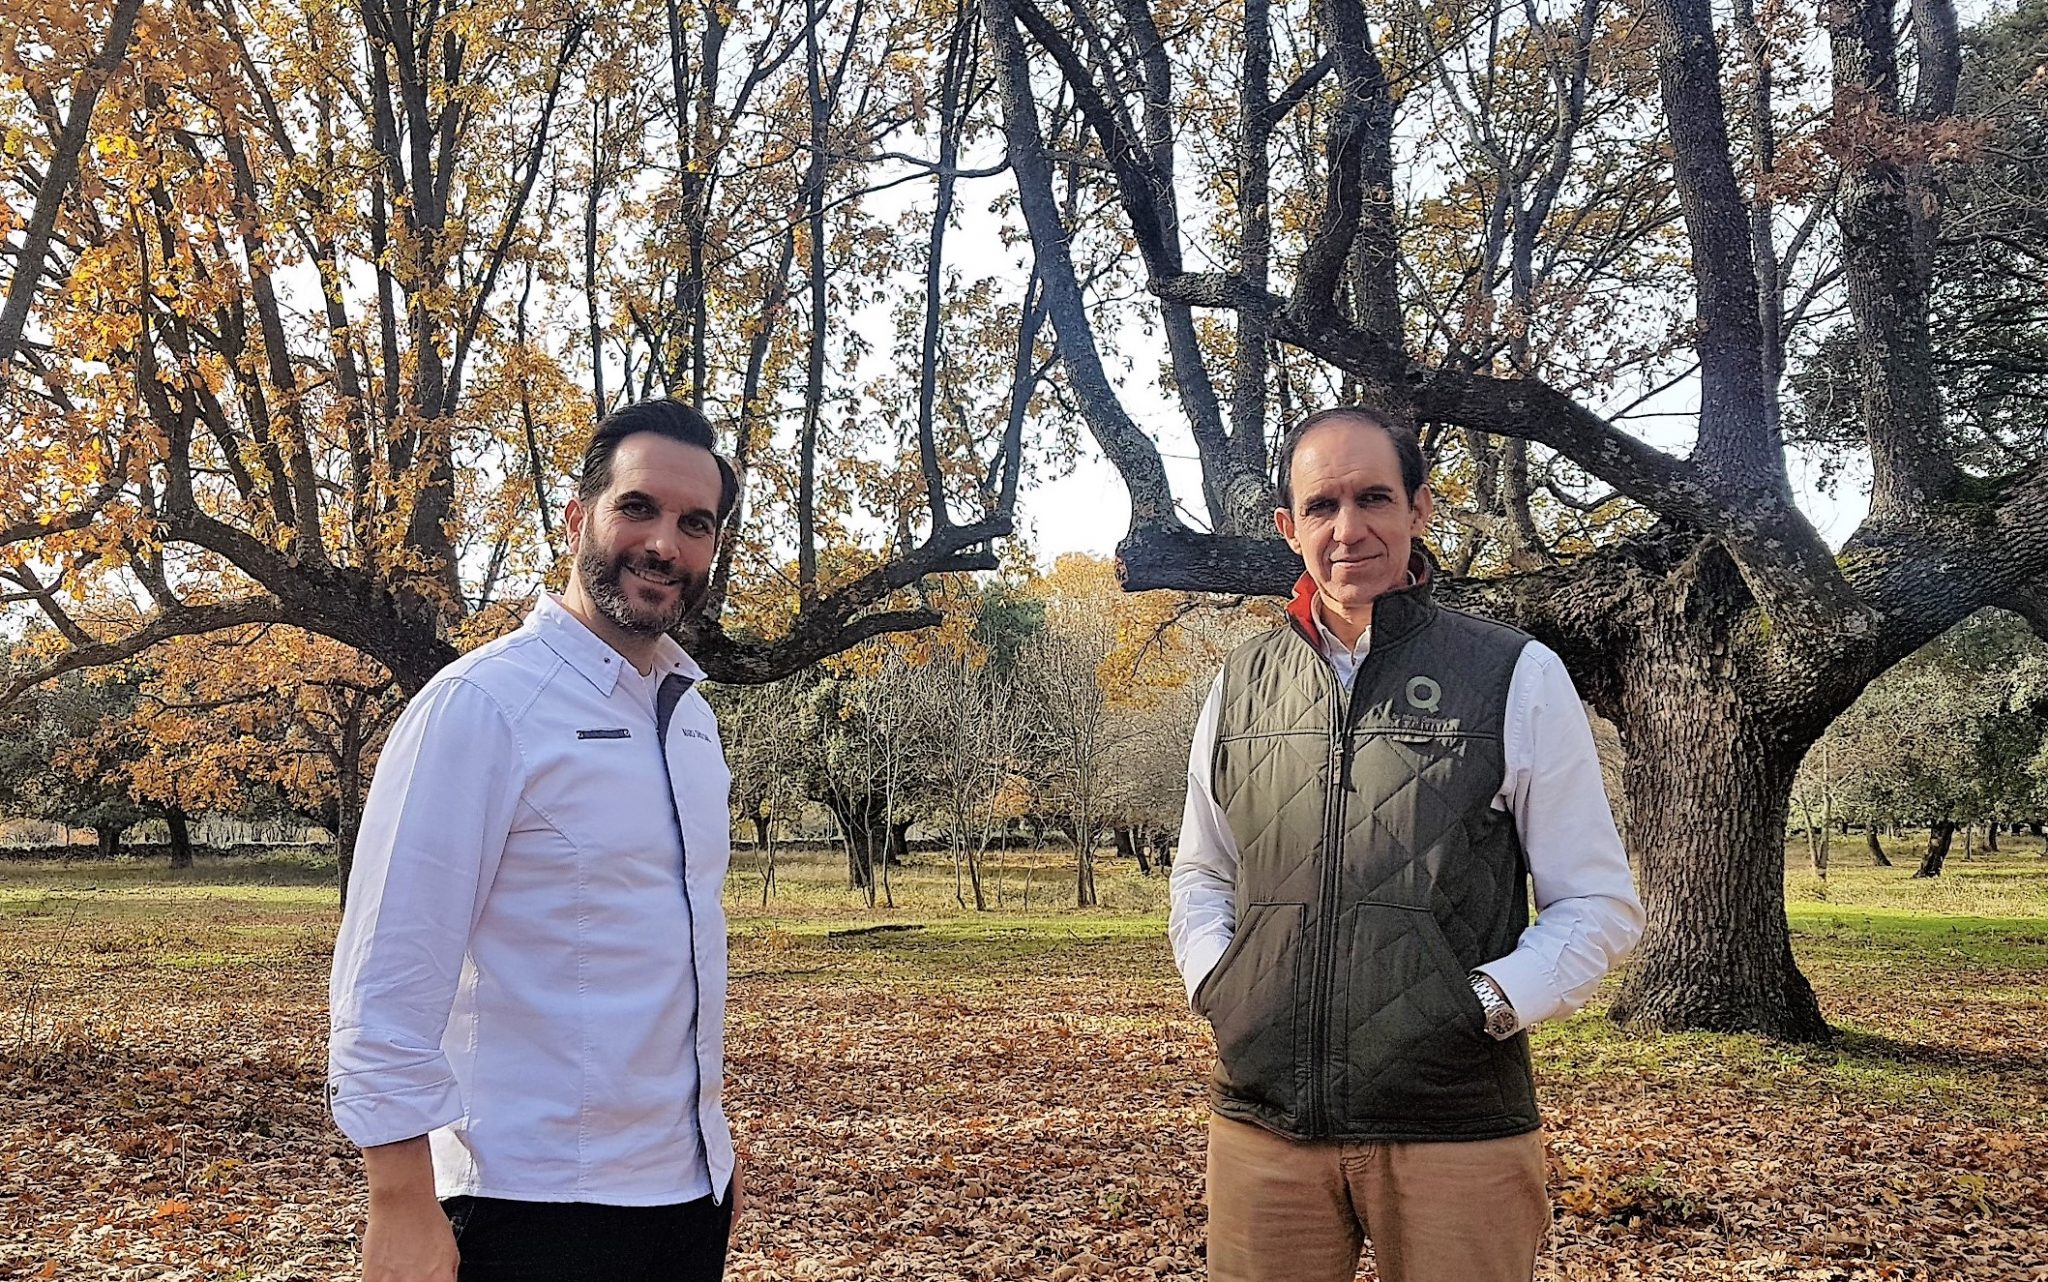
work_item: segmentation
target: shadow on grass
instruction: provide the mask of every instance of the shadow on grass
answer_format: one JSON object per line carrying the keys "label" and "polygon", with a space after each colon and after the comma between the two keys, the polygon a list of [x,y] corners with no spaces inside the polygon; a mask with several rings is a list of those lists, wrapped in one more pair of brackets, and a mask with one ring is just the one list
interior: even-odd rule
{"label": "shadow on grass", "polygon": [[2048,1082],[2048,1055],[2014,1051],[2002,1051],[1955,1044],[1911,1041],[1850,1028],[1838,1028],[1836,1039],[1830,1048],[1842,1066],[1872,1069],[1895,1067],[1946,1069],[1998,1075],[2033,1075]]}

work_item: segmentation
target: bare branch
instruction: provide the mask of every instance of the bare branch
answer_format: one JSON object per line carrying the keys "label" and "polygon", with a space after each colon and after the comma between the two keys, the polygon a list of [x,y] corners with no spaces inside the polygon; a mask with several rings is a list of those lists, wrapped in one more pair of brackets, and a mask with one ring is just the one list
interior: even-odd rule
{"label": "bare branch", "polygon": [[174,637],[196,635],[259,622],[290,622],[285,606],[273,597],[261,597],[157,612],[135,630],[115,639],[78,644],[46,663],[0,681],[0,707],[4,707],[26,691],[72,671],[122,662]]}

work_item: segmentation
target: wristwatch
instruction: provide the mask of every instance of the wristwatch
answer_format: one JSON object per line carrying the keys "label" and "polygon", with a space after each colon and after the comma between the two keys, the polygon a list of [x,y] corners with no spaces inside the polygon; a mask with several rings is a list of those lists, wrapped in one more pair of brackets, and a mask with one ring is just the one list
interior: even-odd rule
{"label": "wristwatch", "polygon": [[1506,1040],[1516,1034],[1520,1020],[1497,982],[1484,973],[1474,971],[1467,976],[1484,1013],[1484,1030],[1496,1040]]}

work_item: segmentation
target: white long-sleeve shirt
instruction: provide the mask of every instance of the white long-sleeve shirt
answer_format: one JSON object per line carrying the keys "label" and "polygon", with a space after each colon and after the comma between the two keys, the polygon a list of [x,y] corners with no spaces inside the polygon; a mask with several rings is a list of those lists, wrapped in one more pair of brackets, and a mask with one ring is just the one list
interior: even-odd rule
{"label": "white long-sleeve shirt", "polygon": [[701,680],[702,670],[670,641],[645,677],[550,596],[542,595],[524,626],[437,673],[399,718],[382,752],[363,818],[331,979],[330,1108],[343,1133],[363,1147],[429,1135],[438,1194],[631,1205],[670,1205],[726,1190],[734,1166],[721,1100],[728,940],[720,895],[729,859],[728,775],[712,710],[693,685],[673,708],[663,749],[656,727],[656,691],[670,673]]}
{"label": "white long-sleeve shirt", "polygon": [[[1642,932],[1643,914],[1607,800],[1589,723],[1562,660],[1548,648],[1532,640],[1522,651],[1510,680],[1504,731],[1505,778],[1491,805],[1512,815],[1529,865],[1538,915],[1509,954],[1478,966],[1500,986],[1524,1028],[1582,1007],[1606,973],[1634,947]],[[1187,796],[1170,889],[1169,938],[1190,999],[1232,940],[1240,851],[1210,783],[1222,678],[1220,673],[1199,716],[1191,748]],[[1347,690],[1371,643],[1369,630],[1350,648],[1334,638],[1317,617],[1323,652]]]}

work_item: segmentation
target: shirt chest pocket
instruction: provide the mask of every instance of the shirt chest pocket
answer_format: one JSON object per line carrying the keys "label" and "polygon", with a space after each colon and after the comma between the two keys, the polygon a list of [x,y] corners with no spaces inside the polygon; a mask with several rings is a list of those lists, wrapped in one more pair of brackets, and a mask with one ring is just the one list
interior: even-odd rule
{"label": "shirt chest pocket", "polygon": [[555,858],[581,857],[591,862],[593,872],[625,873],[623,865],[644,861],[672,868],[676,855],[674,819],[662,755],[648,727],[635,726],[627,733],[599,737],[565,736],[557,751],[533,774],[515,831],[536,839],[531,848],[545,858],[550,847],[541,837],[541,829],[551,830],[561,840]]}

